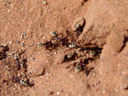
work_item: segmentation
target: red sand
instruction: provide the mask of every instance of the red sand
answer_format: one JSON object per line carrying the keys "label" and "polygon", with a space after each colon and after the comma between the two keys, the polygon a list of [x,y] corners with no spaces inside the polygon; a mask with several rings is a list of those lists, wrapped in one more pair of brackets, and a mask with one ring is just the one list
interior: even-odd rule
{"label": "red sand", "polygon": [[[5,44],[9,47],[9,51],[4,51],[4,47],[0,47],[0,58],[2,58],[0,61],[0,96],[127,96],[128,94],[128,42],[128,12],[127,14],[128,6],[128,0],[0,0],[0,46]],[[84,18],[86,22],[83,26],[82,30],[76,30],[74,26],[81,18]],[[50,32],[56,30],[58,31],[58,36],[51,40],[53,37]],[[69,43],[71,43],[75,41],[78,47],[74,48],[69,48]],[[78,68],[79,64],[84,64],[83,70],[77,70],[77,73],[74,68]],[[66,57],[66,56],[71,53],[74,54],[71,60]],[[76,32],[82,31],[77,39]],[[90,51],[97,52],[94,56]],[[58,41],[59,38],[63,39],[65,41]],[[49,45],[45,43],[49,42],[48,41],[53,43]],[[19,56],[17,60],[15,58],[16,54]],[[23,84],[22,80],[29,80],[24,83]],[[23,49],[25,52],[21,53]],[[7,55],[6,58],[2,56]],[[24,62],[25,59],[28,62]],[[18,65],[20,67],[18,70]]]}

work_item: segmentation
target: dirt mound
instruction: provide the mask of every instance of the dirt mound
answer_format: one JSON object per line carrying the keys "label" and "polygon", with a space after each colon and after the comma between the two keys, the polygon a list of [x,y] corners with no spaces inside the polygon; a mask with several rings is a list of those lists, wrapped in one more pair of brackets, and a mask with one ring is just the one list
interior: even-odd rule
{"label": "dirt mound", "polygon": [[127,0],[85,0],[72,0],[68,1],[60,0],[1,0],[0,3],[0,27],[1,25],[0,34],[0,76],[0,96],[95,96],[124,96],[128,95],[128,76],[127,65],[128,43],[127,45],[128,37],[128,26],[127,18],[128,20],[127,9],[128,9]]}

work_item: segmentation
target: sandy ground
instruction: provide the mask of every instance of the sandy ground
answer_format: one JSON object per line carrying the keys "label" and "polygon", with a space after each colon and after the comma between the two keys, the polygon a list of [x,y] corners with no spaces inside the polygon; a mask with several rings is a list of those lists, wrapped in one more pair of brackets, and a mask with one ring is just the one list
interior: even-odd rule
{"label": "sandy ground", "polygon": [[0,0],[0,96],[128,96],[128,49],[128,12],[127,14],[128,6],[128,0]]}

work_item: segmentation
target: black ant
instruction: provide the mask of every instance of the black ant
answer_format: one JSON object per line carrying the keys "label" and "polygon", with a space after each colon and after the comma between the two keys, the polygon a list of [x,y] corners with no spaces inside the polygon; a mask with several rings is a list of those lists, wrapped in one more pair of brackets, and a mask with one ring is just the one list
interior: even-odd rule
{"label": "black ant", "polygon": [[73,68],[69,71],[72,71],[74,69],[75,72],[78,73],[82,71],[84,71],[86,76],[88,76],[90,73],[90,71],[91,73],[94,68],[92,67],[88,67],[86,63],[83,61],[79,61],[81,62],[76,62],[67,66],[66,68],[69,68],[72,64],[73,66]]}
{"label": "black ant", "polygon": [[74,27],[76,28],[75,33],[76,31],[76,35],[77,39],[82,32],[86,22],[84,18],[82,18],[82,19],[75,23]]}
{"label": "black ant", "polygon": [[56,32],[58,31],[52,31],[51,34],[53,36],[50,41],[48,41],[43,44],[46,48],[47,49],[51,51],[51,50],[55,49],[61,45],[64,46],[68,46],[69,45],[68,40],[69,39],[60,37],[58,33]]}
{"label": "black ant", "polygon": [[66,62],[67,61],[75,60],[76,56],[77,58],[77,53],[73,52],[75,53],[70,53],[65,55],[63,60],[62,63]]}

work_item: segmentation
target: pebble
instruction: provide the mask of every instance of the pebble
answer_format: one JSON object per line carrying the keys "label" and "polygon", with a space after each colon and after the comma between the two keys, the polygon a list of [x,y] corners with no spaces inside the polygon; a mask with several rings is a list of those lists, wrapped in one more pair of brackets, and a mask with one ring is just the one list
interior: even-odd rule
{"label": "pebble", "polygon": [[20,39],[23,39],[23,35],[22,36],[21,34]]}
{"label": "pebble", "polygon": [[59,91],[55,94],[60,95],[60,92]]}
{"label": "pebble", "polygon": [[10,9],[6,10],[9,12],[10,12]]}
{"label": "pebble", "polygon": [[48,63],[48,60],[44,61],[47,63]]}
{"label": "pebble", "polygon": [[42,3],[45,5],[49,4],[45,1]]}
{"label": "pebble", "polygon": [[23,19],[22,21],[24,22],[26,20]]}
{"label": "pebble", "polygon": [[55,56],[57,53],[58,52],[54,52]]}
{"label": "pebble", "polygon": [[30,32],[30,30],[27,30],[27,32]]}
{"label": "pebble", "polygon": [[12,44],[14,42],[10,41],[9,44]]}
{"label": "pebble", "polygon": [[13,90],[16,90],[16,88],[13,88]]}
{"label": "pebble", "polygon": [[11,4],[9,5],[12,7],[15,5]]}
{"label": "pebble", "polygon": [[42,83],[42,81],[38,81],[40,82],[41,85]]}
{"label": "pebble", "polygon": [[107,92],[104,90],[101,92],[104,94]]}

